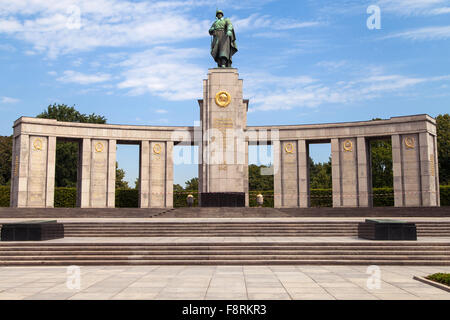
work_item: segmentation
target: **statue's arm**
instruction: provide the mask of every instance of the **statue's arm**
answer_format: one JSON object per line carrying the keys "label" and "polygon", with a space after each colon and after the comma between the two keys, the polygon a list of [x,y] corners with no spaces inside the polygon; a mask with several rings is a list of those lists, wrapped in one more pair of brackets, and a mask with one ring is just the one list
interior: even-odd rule
{"label": "statue's arm", "polygon": [[233,26],[231,22],[231,20],[227,19],[226,20],[227,23],[226,24],[227,35],[231,37],[232,37]]}
{"label": "statue's arm", "polygon": [[209,34],[212,35],[214,34],[215,28],[215,24],[213,24],[209,30]]}

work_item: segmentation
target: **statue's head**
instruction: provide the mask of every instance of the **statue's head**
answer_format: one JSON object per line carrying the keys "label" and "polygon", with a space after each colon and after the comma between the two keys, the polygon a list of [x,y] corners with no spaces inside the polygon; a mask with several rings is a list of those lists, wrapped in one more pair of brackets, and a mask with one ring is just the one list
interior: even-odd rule
{"label": "statue's head", "polygon": [[216,17],[220,19],[221,18],[225,15],[224,14],[222,10],[217,10],[216,13]]}

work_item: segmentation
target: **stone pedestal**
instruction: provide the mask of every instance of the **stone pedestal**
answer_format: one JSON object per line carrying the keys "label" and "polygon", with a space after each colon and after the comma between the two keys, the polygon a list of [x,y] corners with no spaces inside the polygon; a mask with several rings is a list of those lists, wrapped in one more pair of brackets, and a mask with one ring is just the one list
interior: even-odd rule
{"label": "stone pedestal", "polygon": [[243,100],[242,86],[244,82],[239,79],[237,69],[229,68],[217,68],[209,70],[208,79],[204,81],[204,100],[199,100],[201,119],[202,136],[203,140],[199,148],[199,153],[201,161],[199,165],[199,193],[245,192],[248,200],[248,182],[247,145],[245,141],[244,130],[246,126],[246,116],[248,105],[248,101]]}

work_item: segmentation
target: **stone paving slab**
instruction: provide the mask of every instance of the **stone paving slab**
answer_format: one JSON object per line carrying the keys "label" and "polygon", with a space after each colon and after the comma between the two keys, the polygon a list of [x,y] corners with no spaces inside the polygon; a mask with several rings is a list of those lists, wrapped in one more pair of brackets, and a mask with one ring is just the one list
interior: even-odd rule
{"label": "stone paving slab", "polygon": [[419,266],[380,266],[380,287],[368,288],[367,283],[368,277],[367,266],[211,266],[126,266],[120,267],[98,266],[81,267],[80,289],[67,287],[68,276],[67,267],[0,267],[0,300],[65,300],[69,299],[96,300],[122,299],[171,300],[217,300],[250,299],[273,300],[277,299],[288,300],[327,300],[332,299],[349,300],[450,300],[450,293],[415,280],[414,275],[424,276],[436,272],[450,272],[450,266],[423,267]]}

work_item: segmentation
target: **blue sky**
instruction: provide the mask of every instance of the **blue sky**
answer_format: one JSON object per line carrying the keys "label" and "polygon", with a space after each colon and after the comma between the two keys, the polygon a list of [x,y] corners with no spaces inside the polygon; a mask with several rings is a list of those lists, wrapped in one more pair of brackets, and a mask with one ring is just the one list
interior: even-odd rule
{"label": "blue sky", "polygon": [[[74,105],[80,112],[102,114],[113,124],[190,125],[200,117],[196,100],[202,96],[202,81],[208,69],[215,66],[209,54],[210,37],[207,32],[214,19],[216,6],[220,7],[234,23],[239,51],[233,60],[244,82],[244,96],[250,99],[248,125],[299,124],[354,121],[403,115],[426,113],[432,116],[450,111],[450,0],[412,0],[334,1],[322,0],[288,1],[253,0],[209,1],[29,0],[0,0],[0,135],[11,135],[13,121],[21,116],[35,116],[53,102]],[[118,152],[119,165],[127,170],[127,179],[133,182],[137,174],[137,148],[120,146]],[[366,21],[370,16],[366,9],[371,5],[379,6],[381,16],[381,29],[368,29]],[[175,182],[180,184],[196,174],[195,166],[176,166]],[[314,149],[314,155],[318,161],[328,160],[329,146]]]}

